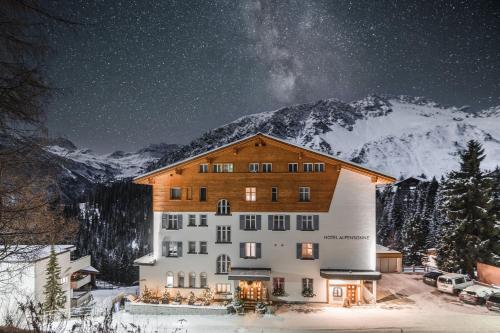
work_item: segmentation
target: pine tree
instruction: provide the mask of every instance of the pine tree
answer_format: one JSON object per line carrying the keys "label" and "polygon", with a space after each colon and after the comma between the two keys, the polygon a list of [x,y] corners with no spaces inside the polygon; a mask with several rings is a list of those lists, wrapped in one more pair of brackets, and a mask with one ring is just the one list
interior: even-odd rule
{"label": "pine tree", "polygon": [[49,259],[46,271],[46,283],[44,289],[45,300],[43,304],[45,311],[53,312],[64,308],[66,303],[66,297],[65,293],[62,289],[60,281],[61,279],[60,274],[61,270],[58,262],[57,257],[54,246],[52,244]]}
{"label": "pine tree", "polygon": [[484,151],[479,142],[472,140],[467,143],[467,149],[460,153],[461,160],[460,170],[450,172],[444,186],[444,206],[449,222],[443,229],[444,234],[438,248],[437,262],[441,269],[454,271],[460,270],[474,277],[474,269],[477,261],[491,261],[491,257],[493,245],[490,240],[495,221],[490,214],[491,204],[490,194],[491,190],[491,185],[488,177],[485,177],[480,167],[481,162],[485,159]]}
{"label": "pine tree", "polygon": [[492,202],[490,214],[494,220],[494,227],[491,235],[490,240],[493,250],[489,263],[500,267],[500,168],[497,166],[496,168],[490,175],[492,182]]}

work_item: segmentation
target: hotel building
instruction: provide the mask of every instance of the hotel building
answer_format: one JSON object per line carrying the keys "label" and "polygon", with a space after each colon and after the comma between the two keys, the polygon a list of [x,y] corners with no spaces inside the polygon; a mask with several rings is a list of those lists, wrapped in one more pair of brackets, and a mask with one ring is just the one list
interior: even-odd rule
{"label": "hotel building", "polygon": [[136,177],[134,183],[152,186],[154,219],[153,252],[135,261],[140,268],[140,286],[161,291],[167,286],[174,293],[179,289],[183,295],[191,291],[199,294],[205,288],[211,288],[218,298],[232,297],[236,291],[249,302],[260,300],[277,300],[293,302],[315,302],[342,303],[348,300],[353,304],[374,302],[376,297],[376,281],[382,276],[376,270],[375,194],[377,184],[393,183],[394,178],[358,165],[260,133]]}

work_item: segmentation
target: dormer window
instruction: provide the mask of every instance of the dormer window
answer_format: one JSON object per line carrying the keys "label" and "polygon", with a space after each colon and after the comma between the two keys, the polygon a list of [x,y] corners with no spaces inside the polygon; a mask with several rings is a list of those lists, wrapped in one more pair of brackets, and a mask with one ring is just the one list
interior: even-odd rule
{"label": "dormer window", "polygon": [[221,199],[217,204],[217,215],[230,215],[230,206],[229,201],[225,199]]}

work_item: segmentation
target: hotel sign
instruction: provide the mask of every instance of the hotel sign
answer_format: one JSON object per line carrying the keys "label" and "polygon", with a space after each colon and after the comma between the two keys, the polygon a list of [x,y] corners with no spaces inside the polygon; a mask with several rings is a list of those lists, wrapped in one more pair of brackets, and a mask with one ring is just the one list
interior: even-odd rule
{"label": "hotel sign", "polygon": [[325,234],[324,239],[333,240],[369,240],[369,237],[371,236],[353,235],[326,235]]}

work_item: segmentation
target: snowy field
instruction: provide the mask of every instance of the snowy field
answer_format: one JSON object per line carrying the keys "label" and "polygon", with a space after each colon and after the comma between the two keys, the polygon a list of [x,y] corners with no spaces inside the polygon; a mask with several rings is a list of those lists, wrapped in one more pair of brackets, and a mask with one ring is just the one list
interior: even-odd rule
{"label": "snowy field", "polygon": [[[133,323],[140,326],[147,332],[169,333],[174,332],[201,332],[205,333],[242,332],[282,332],[286,331],[305,332],[318,331],[384,332],[500,332],[500,314],[491,312],[484,307],[461,304],[456,297],[440,293],[434,288],[423,284],[421,274],[384,274],[379,286],[379,300],[377,305],[346,308],[328,306],[323,304],[309,305],[286,305],[279,308],[275,315],[258,316],[252,313],[242,316],[233,315],[215,316],[172,316],[132,315],[124,311],[115,314],[114,320],[123,324]],[[116,295],[122,292],[136,294],[137,288],[132,288],[97,291],[94,299],[109,304]]]}

